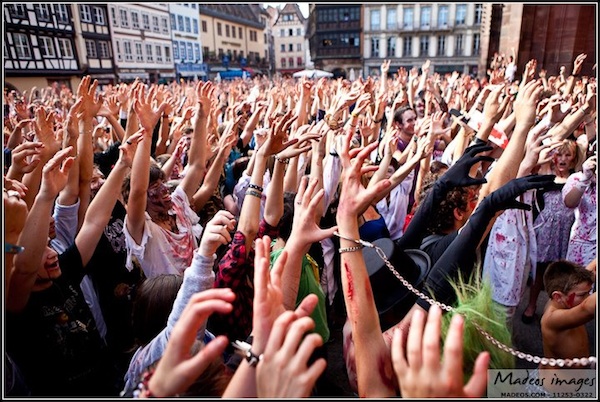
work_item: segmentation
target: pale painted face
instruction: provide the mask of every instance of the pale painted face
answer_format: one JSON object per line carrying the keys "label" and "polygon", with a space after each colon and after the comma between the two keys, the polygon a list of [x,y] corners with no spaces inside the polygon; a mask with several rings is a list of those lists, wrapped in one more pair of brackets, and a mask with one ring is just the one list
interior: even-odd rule
{"label": "pale painted face", "polygon": [[575,155],[571,151],[567,150],[562,150],[564,151],[559,151],[554,154],[553,159],[555,169],[557,173],[561,174],[561,176],[567,175],[569,174],[569,170],[573,168],[575,160]]}
{"label": "pale painted face", "polygon": [[152,217],[153,213],[160,214],[165,214],[171,209],[172,205],[171,195],[168,187],[164,183],[164,182],[160,179],[150,185],[147,191],[147,211]]}

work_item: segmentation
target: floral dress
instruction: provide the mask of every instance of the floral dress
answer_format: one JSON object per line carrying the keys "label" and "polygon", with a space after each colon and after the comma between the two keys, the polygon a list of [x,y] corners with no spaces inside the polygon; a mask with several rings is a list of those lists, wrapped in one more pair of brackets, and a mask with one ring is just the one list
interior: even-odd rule
{"label": "floral dress", "polygon": [[[575,220],[571,230],[567,255],[568,260],[584,266],[590,263],[596,256],[597,232],[596,226],[597,216],[597,204],[596,183],[595,178],[585,190],[578,205],[574,208]],[[567,182],[562,190],[563,200],[572,188],[576,186],[583,176],[583,172],[578,172],[569,176]]]}
{"label": "floral dress", "polygon": [[575,220],[575,215],[574,210],[567,207],[563,201],[561,191],[564,185],[560,185],[559,188],[543,192],[543,198],[544,206],[534,221],[534,226],[537,245],[537,263],[550,262],[566,258],[568,247],[571,228]]}

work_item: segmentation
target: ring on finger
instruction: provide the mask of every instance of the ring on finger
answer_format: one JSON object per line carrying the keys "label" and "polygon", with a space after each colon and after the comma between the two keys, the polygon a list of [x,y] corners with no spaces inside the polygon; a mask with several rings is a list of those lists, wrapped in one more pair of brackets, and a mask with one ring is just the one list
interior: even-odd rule
{"label": "ring on finger", "polygon": [[20,199],[21,197],[19,192],[15,190],[8,190],[7,192],[7,196],[10,197],[14,196]]}

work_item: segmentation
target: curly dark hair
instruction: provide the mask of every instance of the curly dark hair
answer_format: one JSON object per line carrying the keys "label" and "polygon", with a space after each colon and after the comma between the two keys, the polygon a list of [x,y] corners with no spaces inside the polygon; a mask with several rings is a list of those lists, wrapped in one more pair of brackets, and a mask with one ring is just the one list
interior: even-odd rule
{"label": "curly dark hair", "polygon": [[[453,229],[455,224],[454,213],[454,209],[457,208],[463,211],[467,209],[469,199],[469,195],[475,187],[471,186],[465,187],[456,187],[448,191],[444,199],[432,212],[427,229],[430,233],[439,234],[445,233]],[[434,173],[428,173],[424,178],[419,200],[423,201],[433,187],[435,183],[445,172],[445,171]]]}

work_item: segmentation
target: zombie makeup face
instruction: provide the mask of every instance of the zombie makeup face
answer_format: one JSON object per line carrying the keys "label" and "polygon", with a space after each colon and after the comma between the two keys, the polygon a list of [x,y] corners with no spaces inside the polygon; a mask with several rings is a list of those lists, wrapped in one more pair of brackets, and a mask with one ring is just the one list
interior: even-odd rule
{"label": "zombie makeup face", "polygon": [[157,180],[156,182],[152,183],[149,187],[147,191],[147,210],[150,215],[153,216],[167,215],[168,211],[172,208],[172,204],[171,195],[169,189],[166,185],[162,180]]}

